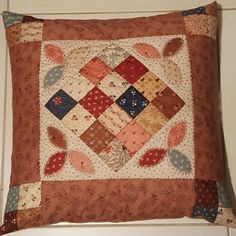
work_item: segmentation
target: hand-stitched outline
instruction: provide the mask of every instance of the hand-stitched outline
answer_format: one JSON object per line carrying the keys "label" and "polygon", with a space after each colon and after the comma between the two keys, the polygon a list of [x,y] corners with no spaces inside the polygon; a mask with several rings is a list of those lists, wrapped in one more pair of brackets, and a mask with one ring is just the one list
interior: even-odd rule
{"label": "hand-stitched outline", "polygon": [[182,172],[190,173],[191,169],[191,164],[188,158],[182,153],[174,148],[176,146],[182,142],[185,136],[186,132],[186,122],[180,122],[176,124],[169,130],[167,141],[167,148],[154,148],[150,149],[144,153],[144,155],[140,158],[138,162],[139,166],[144,167],[152,167],[158,164],[163,160],[166,155],[167,154],[169,162],[177,169]]}
{"label": "hand-stitched outline", "polygon": [[[82,153],[79,152],[75,150],[70,150],[70,152],[67,148],[67,140],[65,135],[58,129],[52,126],[48,126],[47,129],[47,134],[50,141],[53,145],[59,148],[63,149],[63,151],[54,153],[55,154],[51,155],[46,164],[44,168],[44,174],[48,176],[49,176],[58,172],[62,169],[68,159],[69,159],[69,163],[73,166],[75,170],[77,170],[81,172],[90,174],[94,173],[94,168],[91,160],[86,156]],[[76,153],[78,160],[73,159],[72,161],[70,156],[74,153]]]}
{"label": "hand-stitched outline", "polygon": [[182,38],[177,37],[170,40],[166,43],[162,52],[163,53],[159,53],[159,51],[152,45],[144,43],[138,43],[133,45],[133,47],[138,54],[148,59],[154,60],[158,60],[163,70],[164,75],[165,74],[172,84],[174,84],[178,86],[181,84],[182,79],[182,75],[180,67],[170,58],[175,55],[180,52],[180,51],[183,47],[184,41]]}

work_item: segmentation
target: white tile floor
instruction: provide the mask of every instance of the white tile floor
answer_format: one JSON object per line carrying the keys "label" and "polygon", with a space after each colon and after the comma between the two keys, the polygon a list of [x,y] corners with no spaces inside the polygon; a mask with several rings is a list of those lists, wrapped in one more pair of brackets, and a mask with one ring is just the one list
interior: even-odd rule
{"label": "white tile floor", "polygon": [[[0,11],[7,9],[16,12],[36,14],[38,17],[57,18],[106,18],[129,17],[158,14],[167,11],[178,9],[185,9],[211,2],[211,0],[194,0],[196,1],[182,0],[175,1],[169,0],[122,0],[116,1],[102,0],[98,1],[90,0],[67,0],[66,5],[64,0],[53,0],[49,1],[45,0],[36,1],[26,0],[0,0]],[[236,230],[228,229],[224,227],[219,227],[209,226],[205,221],[199,220],[190,220],[185,218],[178,220],[160,220],[141,222],[136,222],[125,224],[92,224],[71,226],[67,224],[61,224],[58,226],[47,227],[40,229],[33,229],[11,234],[26,236],[34,234],[36,236],[53,235],[95,235],[122,235],[162,235],[171,236],[175,235],[208,236],[236,236]],[[236,135],[236,112],[232,104],[236,99],[236,94],[234,90],[236,86],[236,68],[235,64],[236,52],[236,46],[234,42],[236,38],[236,0],[219,0],[222,10],[218,12],[222,17],[221,52],[221,83],[222,99],[223,121],[225,139],[231,178],[234,189],[236,190],[236,149],[235,145]],[[12,133],[11,86],[9,61],[6,52],[5,36],[3,30],[3,24],[1,20],[0,27],[0,37],[1,41],[0,48],[0,154],[3,158],[4,172],[1,177],[0,182],[3,187],[3,200],[0,199],[0,212],[2,202],[5,203],[8,186],[8,181],[10,173],[10,165]]]}

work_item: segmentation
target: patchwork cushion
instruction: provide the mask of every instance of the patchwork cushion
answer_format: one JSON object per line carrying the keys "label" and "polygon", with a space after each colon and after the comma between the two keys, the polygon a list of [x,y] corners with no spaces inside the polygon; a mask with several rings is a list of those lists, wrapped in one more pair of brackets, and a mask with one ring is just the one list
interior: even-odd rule
{"label": "patchwork cushion", "polygon": [[41,19],[3,11],[3,16],[11,60],[13,91],[13,144],[11,181],[5,211],[4,222],[0,229],[0,235],[21,229],[63,222],[113,222],[184,217],[203,218],[212,223],[236,227],[236,220],[231,208],[224,174],[218,97],[216,54],[217,5],[214,3],[194,9],[157,16],[141,17],[131,19],[91,20],[57,20]]}

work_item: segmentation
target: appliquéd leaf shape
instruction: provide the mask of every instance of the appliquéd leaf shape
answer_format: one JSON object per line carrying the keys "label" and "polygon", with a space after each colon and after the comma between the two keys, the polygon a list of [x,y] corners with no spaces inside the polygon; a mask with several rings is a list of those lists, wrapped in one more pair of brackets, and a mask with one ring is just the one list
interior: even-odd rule
{"label": "appliqu\u00e9d leaf shape", "polygon": [[161,58],[160,57],[160,55],[157,49],[153,46],[149,44],[145,43],[138,43],[133,46],[133,47],[140,55],[146,58],[155,59]]}
{"label": "appliqu\u00e9d leaf shape", "polygon": [[191,170],[191,164],[189,160],[185,155],[178,151],[173,149],[169,149],[167,152],[169,159],[172,165],[177,169],[182,172],[187,172],[188,174]]}
{"label": "appliqu\u00e9d leaf shape", "polygon": [[182,74],[180,68],[174,61],[169,58],[163,58],[160,60],[160,64],[162,68],[165,75],[169,81],[173,84],[177,86],[179,86],[182,80]]}
{"label": "appliqu\u00e9d leaf shape", "polygon": [[54,85],[63,75],[64,70],[64,66],[62,65],[58,65],[60,66],[53,67],[53,68],[49,70],[44,79],[44,87],[46,87]]}
{"label": "appliqu\u00e9d leaf shape", "polygon": [[86,58],[87,58],[90,51],[90,48],[88,47],[81,47],[73,50],[66,56],[65,62],[66,66],[74,68],[75,67],[80,67],[85,64]]}
{"label": "appliqu\u00e9d leaf shape", "polygon": [[53,62],[59,64],[64,64],[64,54],[61,48],[58,47],[52,44],[47,44],[44,46],[44,50],[47,58],[51,60]]}
{"label": "appliqu\u00e9d leaf shape", "polygon": [[67,148],[67,142],[65,136],[61,131],[54,127],[50,126],[48,126],[47,129],[49,139],[53,145],[54,145],[60,148],[65,149]]}
{"label": "appliqu\u00e9d leaf shape", "polygon": [[157,164],[165,157],[166,151],[167,150],[161,149],[151,149],[149,150],[143,155],[139,161],[139,165],[143,167],[151,167]]}
{"label": "appliqu\u00e9d leaf shape", "polygon": [[59,171],[60,170],[61,170],[65,163],[67,152],[63,151],[64,152],[58,152],[54,154],[51,156],[46,164],[44,171],[44,174],[47,175],[51,175]]}
{"label": "appliqu\u00e9d leaf shape", "polygon": [[78,151],[72,151],[68,153],[68,157],[70,162],[76,171],[77,170],[78,170],[85,173],[89,173],[90,174],[94,172],[94,170],[93,165],[91,161],[87,156],[82,153]]}
{"label": "appliqu\u00e9d leaf shape", "polygon": [[168,136],[167,144],[169,148],[172,147],[173,147],[181,143],[185,135],[186,129],[186,123],[184,122],[179,122],[170,129]]}
{"label": "appliqu\u00e9d leaf shape", "polygon": [[174,55],[179,52],[182,47],[183,43],[183,39],[181,38],[174,38],[169,41],[168,41],[163,50],[163,57],[173,56]]}

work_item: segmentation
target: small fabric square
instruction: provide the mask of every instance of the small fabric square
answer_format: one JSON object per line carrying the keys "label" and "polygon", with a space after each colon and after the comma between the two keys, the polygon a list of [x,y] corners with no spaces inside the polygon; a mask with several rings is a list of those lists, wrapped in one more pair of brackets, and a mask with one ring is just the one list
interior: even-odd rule
{"label": "small fabric square", "polygon": [[79,104],[77,104],[62,120],[65,125],[74,133],[77,135],[79,135],[81,134],[93,124],[96,120],[90,113]]}
{"label": "small fabric square", "polygon": [[17,210],[19,198],[19,186],[14,186],[10,188],[8,193],[6,206],[5,210],[6,214],[7,212],[11,212]]}
{"label": "small fabric square", "polygon": [[83,133],[80,137],[84,143],[86,143],[94,152],[98,154],[113,140],[115,136],[106,128],[97,120]]}
{"label": "small fabric square", "polygon": [[148,70],[144,65],[135,58],[132,56],[130,56],[127,58],[115,68],[114,69],[115,73],[116,72],[125,79],[131,84],[135,83],[139,78],[145,74]]}
{"label": "small fabric square", "polygon": [[116,101],[117,104],[123,109],[133,118],[135,117],[148,105],[149,101],[138,91],[133,87],[131,85]]}
{"label": "small fabric square", "polygon": [[69,80],[63,88],[63,90],[75,100],[78,101],[84,97],[87,93],[87,92],[91,90],[94,86],[90,81],[86,79],[81,76],[77,76],[76,78],[73,78]]}
{"label": "small fabric square", "polygon": [[197,217],[201,216],[205,218],[208,221],[213,223],[215,220],[217,216],[218,210],[217,208],[210,208],[198,206],[195,206],[193,210],[192,218],[193,217]]}
{"label": "small fabric square", "polygon": [[13,211],[5,213],[4,217],[4,221],[2,226],[0,228],[0,232],[5,234],[18,230],[17,221],[17,211]]}
{"label": "small fabric square", "polygon": [[27,23],[22,23],[21,26],[21,35],[20,40],[22,43],[34,41],[42,41],[43,27],[43,22],[31,22]]}
{"label": "small fabric square", "polygon": [[20,40],[21,28],[20,24],[17,24],[13,25],[9,28],[6,31],[6,35],[8,42],[8,43],[10,47],[16,45],[14,44],[20,43]]}
{"label": "small fabric square", "polygon": [[167,85],[153,73],[149,71],[148,72],[144,74],[141,78],[134,83],[133,86],[141,93],[150,101],[151,101],[161,92],[167,87]]}
{"label": "small fabric square", "polygon": [[119,75],[115,72],[113,72],[109,74],[101,81],[99,83],[97,86],[112,99],[115,100],[131,85]]}
{"label": "small fabric square", "polygon": [[8,27],[14,24],[21,23],[22,21],[23,15],[10,12],[4,11],[3,10],[2,14],[4,25],[6,28],[10,28]]}
{"label": "small fabric square", "polygon": [[194,15],[206,14],[206,10],[204,6],[202,6],[200,7],[187,10],[181,11],[181,13],[183,16]]}
{"label": "small fabric square", "polygon": [[81,74],[94,84],[96,85],[98,83],[108,74],[112,71],[111,70],[110,67],[106,64],[100,59],[97,57],[95,57],[84,66],[80,71]]}
{"label": "small fabric square", "polygon": [[123,49],[117,45],[113,44],[111,44],[101,51],[98,55],[98,57],[106,63],[109,67],[113,69],[114,68],[119,64],[126,58],[130,55]]}
{"label": "small fabric square", "polygon": [[131,121],[133,119],[123,110],[115,103],[114,103],[98,118],[101,123],[112,133],[115,135]]}
{"label": "small fabric square", "polygon": [[45,107],[60,120],[74,107],[76,106],[77,102],[78,101],[76,101],[64,91],[61,88],[56,94],[52,96],[48,102],[46,103]]}
{"label": "small fabric square", "polygon": [[136,118],[135,116],[135,121],[141,126],[151,135],[153,135],[163,127],[168,121],[168,120],[155,106],[150,103]]}
{"label": "small fabric square", "polygon": [[231,207],[229,194],[228,193],[226,183],[222,181],[218,182],[217,183],[218,197],[219,205],[224,208],[229,208]]}
{"label": "small fabric square", "polygon": [[21,210],[35,208],[39,207],[41,202],[41,182],[38,182],[34,183],[23,184],[20,186],[19,197],[18,210]]}
{"label": "small fabric square", "polygon": [[93,89],[89,91],[85,97],[78,102],[95,117],[97,118],[98,117],[113,103],[113,100],[111,99],[104,93],[99,89],[96,87],[93,88]]}
{"label": "small fabric square", "polygon": [[20,229],[28,228],[43,224],[43,220],[42,211],[40,208],[36,208],[32,209],[20,210],[17,212],[17,224]]}
{"label": "small fabric square", "polygon": [[31,16],[25,15],[24,14],[22,21],[22,23],[31,22],[44,22],[44,19],[39,19]]}
{"label": "small fabric square", "polygon": [[120,132],[117,136],[118,139],[123,143],[124,147],[125,148],[126,148],[130,156],[133,156],[136,152],[140,150],[145,143],[149,140],[151,136],[136,122],[133,120],[123,129]]}
{"label": "small fabric square", "polygon": [[159,111],[163,113],[168,119],[171,119],[184,105],[185,104],[183,100],[172,90],[168,87],[158,94],[158,95],[152,102],[153,105],[157,107]]}
{"label": "small fabric square", "polygon": [[195,206],[210,208],[218,208],[218,197],[217,186],[215,181],[205,180],[195,180],[195,192],[196,196],[195,201]]}
{"label": "small fabric square", "polygon": [[128,152],[124,145],[116,138],[114,138],[108,145],[107,147],[103,149],[103,150],[99,155],[99,156],[109,167],[115,171],[119,171],[131,158],[131,157]]}
{"label": "small fabric square", "polygon": [[201,15],[192,15],[184,17],[185,26],[186,28],[187,34],[194,35],[202,35],[210,37],[214,39],[216,38],[216,32],[217,28],[216,23],[216,18],[212,16],[203,14]]}

